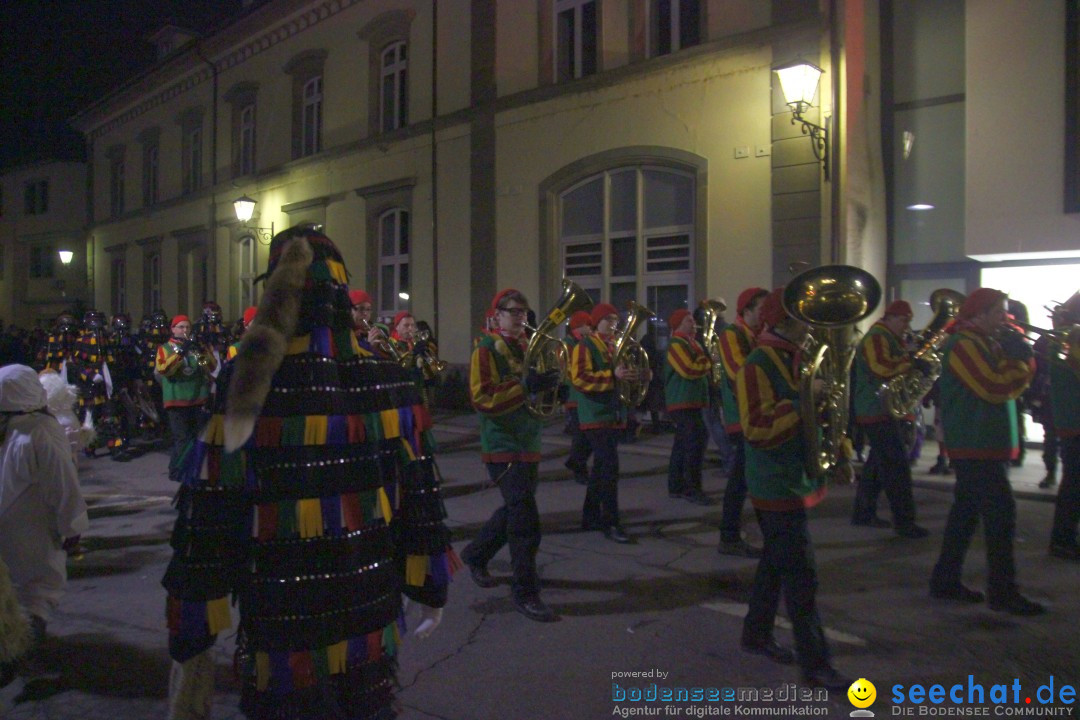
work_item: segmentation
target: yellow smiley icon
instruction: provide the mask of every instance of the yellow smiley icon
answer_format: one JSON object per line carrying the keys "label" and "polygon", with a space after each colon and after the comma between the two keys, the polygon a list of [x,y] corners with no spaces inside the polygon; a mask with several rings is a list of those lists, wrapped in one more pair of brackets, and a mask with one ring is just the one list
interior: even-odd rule
{"label": "yellow smiley icon", "polygon": [[848,690],[848,698],[852,705],[857,708],[866,708],[873,704],[876,698],[876,688],[871,682],[864,678],[861,678],[852,683]]}

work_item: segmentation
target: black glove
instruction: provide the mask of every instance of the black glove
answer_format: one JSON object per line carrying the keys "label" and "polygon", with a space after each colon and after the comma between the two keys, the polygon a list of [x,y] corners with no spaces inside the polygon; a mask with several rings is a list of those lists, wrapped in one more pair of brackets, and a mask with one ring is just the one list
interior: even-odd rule
{"label": "black glove", "polygon": [[536,393],[551,389],[555,387],[559,384],[560,374],[559,370],[552,370],[541,373],[537,373],[535,369],[530,368],[526,377],[525,386],[529,393]]}
{"label": "black glove", "polygon": [[1002,333],[999,339],[1003,352],[1009,359],[1025,361],[1030,360],[1033,356],[1033,348],[1023,335],[1018,332],[1009,331]]}
{"label": "black glove", "polygon": [[929,361],[922,357],[913,358],[913,367],[925,377],[929,377],[933,370],[933,364]]}
{"label": "black glove", "polygon": [[420,356],[428,354],[428,342],[424,340],[419,340],[414,343],[413,347],[413,351],[415,355]]}

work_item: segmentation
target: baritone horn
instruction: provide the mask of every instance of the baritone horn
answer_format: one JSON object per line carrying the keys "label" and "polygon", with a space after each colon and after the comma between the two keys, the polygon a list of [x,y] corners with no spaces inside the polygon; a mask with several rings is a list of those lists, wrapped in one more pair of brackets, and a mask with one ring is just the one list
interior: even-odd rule
{"label": "baritone horn", "polygon": [[536,417],[544,418],[552,416],[559,407],[558,388],[565,380],[568,367],[568,351],[565,343],[554,336],[554,331],[575,312],[590,310],[593,303],[587,293],[573,281],[563,279],[561,296],[544,319],[534,328],[526,328],[532,332],[523,358],[523,380],[530,370],[540,375],[554,370],[559,372],[559,382],[555,387],[526,397],[525,406],[530,414]]}
{"label": "baritone horn", "polygon": [[[783,304],[789,315],[809,326],[812,348],[800,368],[799,397],[805,455],[803,465],[811,478],[822,478],[841,461],[849,416],[850,368],[855,354],[854,325],[874,311],[881,299],[881,286],[871,274],[859,268],[846,265],[827,265],[803,271],[788,283],[783,294]],[[814,381],[820,378],[825,386],[816,398],[813,390]]]}
{"label": "baritone horn", "polygon": [[705,352],[714,360],[710,373],[710,383],[717,388],[724,379],[724,371],[722,363],[715,361],[720,357],[721,351],[719,337],[715,329],[716,321],[727,308],[726,303],[719,300],[709,299],[700,302],[703,318],[702,322],[703,326],[702,336]]}
{"label": "baritone horn", "polygon": [[633,378],[615,379],[616,391],[619,401],[627,407],[634,408],[642,403],[648,390],[650,370],[648,354],[634,338],[638,325],[656,315],[650,309],[632,300],[627,303],[628,316],[624,328],[616,334],[612,356],[613,368],[624,367],[635,372]]}

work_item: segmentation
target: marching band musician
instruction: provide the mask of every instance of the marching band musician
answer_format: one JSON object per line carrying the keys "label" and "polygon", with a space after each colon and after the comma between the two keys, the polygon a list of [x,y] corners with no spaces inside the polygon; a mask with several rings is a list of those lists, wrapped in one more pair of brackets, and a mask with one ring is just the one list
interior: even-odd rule
{"label": "marching band musician", "polygon": [[616,379],[637,380],[639,369],[613,365],[614,334],[619,318],[616,308],[609,303],[597,303],[589,314],[595,332],[583,339],[574,347],[570,363],[571,384],[579,392],[578,413],[580,426],[593,452],[593,463],[583,507],[582,529],[587,530],[600,530],[606,538],[621,544],[630,543],[631,539],[621,527],[618,506],[618,485],[619,467],[617,444],[620,433],[626,428],[627,408],[619,401],[616,389]]}
{"label": "marching band musician", "polygon": [[709,356],[695,338],[697,326],[691,311],[680,307],[669,316],[669,326],[672,330],[663,370],[664,390],[666,410],[676,427],[668,468],[668,497],[685,499],[696,505],[712,505],[712,500],[702,492],[702,467],[707,439],[707,432],[701,412],[708,404],[709,383],[708,376],[712,366]]}
{"label": "marching band musician", "polygon": [[1080,546],[1077,541],[1077,532],[1080,521],[1080,331],[1076,328],[1080,320],[1080,292],[1056,309],[1053,315],[1055,329],[1072,326],[1066,337],[1064,361],[1053,359],[1050,364],[1053,426],[1058,435],[1062,464],[1061,482],[1057,497],[1050,541],[1050,555],[1074,561],[1080,560]]}
{"label": "marching band musician", "polygon": [[559,618],[540,598],[540,584],[536,566],[536,556],[541,540],[539,515],[535,498],[539,477],[542,422],[526,408],[527,394],[552,389],[559,381],[559,370],[538,374],[533,367],[526,374],[523,364],[527,344],[524,327],[528,303],[523,294],[513,288],[500,291],[492,301],[494,329],[481,335],[475,344],[470,363],[470,398],[480,417],[482,457],[492,481],[499,488],[503,501],[474,539],[461,553],[461,559],[469,567],[471,576],[479,587],[492,589],[497,583],[487,570],[487,564],[504,545],[509,545],[513,575],[511,589],[514,607],[527,618],[540,622],[553,622]]}
{"label": "marching band musician", "polygon": [[747,494],[746,467],[746,454],[743,431],[739,415],[736,378],[756,344],[756,338],[761,330],[761,306],[769,293],[765,288],[751,287],[740,292],[736,304],[736,322],[724,328],[719,337],[724,377],[721,387],[725,427],[734,455],[723,500],[719,553],[754,558],[761,558],[761,551],[744,541],[741,531],[741,517]]}
{"label": "marching band musician", "polygon": [[430,360],[438,352],[430,338],[420,338],[418,334],[418,323],[409,311],[398,311],[394,317],[392,325],[393,329],[390,340],[400,356],[406,356],[411,353],[413,357],[411,373],[424,399],[425,405],[430,405],[430,388],[438,383],[438,376],[430,371]]}
{"label": "marching band musician", "polygon": [[954,501],[948,516],[941,551],[930,580],[931,597],[970,603],[983,602],[984,594],[966,587],[961,583],[964,558],[981,517],[987,554],[989,608],[1023,616],[1043,614],[1044,606],[1021,595],[1017,588],[1013,544],[1017,510],[1008,478],[1009,461],[1018,455],[1017,409],[1015,400],[1029,384],[1034,372],[1031,347],[1020,333],[1005,330],[1007,294],[999,290],[981,287],[969,295],[962,305],[943,348],[944,356],[940,387],[946,446],[955,468]]}
{"label": "marching band musician", "polygon": [[[568,394],[564,407],[567,417],[566,428],[571,437],[571,447],[565,466],[574,473],[575,482],[581,485],[588,485],[588,460],[592,451],[581,429],[577,410],[578,400],[578,393],[574,388],[568,377],[566,383]],[[569,335],[566,340],[568,353],[572,354],[573,348],[586,336],[593,332],[589,313],[580,309],[571,316],[568,323]]]}
{"label": "marching band musician", "polygon": [[252,323],[258,310],[257,306],[251,306],[245,309],[242,318],[242,329],[241,333],[233,343],[228,348],[226,354],[226,361],[230,361],[234,359],[238,353],[243,336],[242,332],[246,330]]}
{"label": "marching band musician", "polygon": [[168,341],[157,348],[155,370],[161,377],[164,406],[173,443],[168,472],[170,480],[179,481],[178,473],[186,450],[196,439],[203,417],[202,410],[210,394],[211,379],[210,375],[216,368],[215,355],[210,347],[196,347],[189,338],[192,326],[188,316],[182,314],[173,317],[170,326],[172,335]]}
{"label": "marching band musician", "polygon": [[[909,331],[913,313],[908,302],[896,299],[886,309],[884,315],[864,334],[855,357],[854,410],[856,423],[862,426],[870,442],[869,455],[856,490],[852,521],[853,526],[894,527],[898,536],[915,539],[927,536],[927,530],[915,524],[915,512],[910,465],[902,437],[900,420],[892,416],[883,405],[881,389],[883,383],[913,370],[929,375],[930,367],[926,360],[912,357],[904,347],[904,336]],[[893,523],[878,518],[876,513],[877,499],[883,488],[893,515]]]}
{"label": "marching band musician", "polygon": [[366,335],[357,330],[357,338],[360,345],[365,350],[378,354],[375,349],[386,341],[386,336],[379,327],[375,324],[373,304],[370,296],[366,291],[357,289],[349,292],[349,297],[352,308],[352,315],[354,326],[361,329],[366,322],[368,329]]}
{"label": "marching band musician", "polygon": [[[805,471],[798,384],[801,347],[809,331],[805,324],[788,315],[782,304],[783,287],[768,293],[759,312],[765,329],[736,378],[740,421],[746,441],[746,475],[750,498],[758,517],[764,540],[763,553],[756,572],[741,641],[743,651],[764,656],[782,665],[798,661],[806,684],[840,692],[852,684],[832,667],[829,650],[816,607],[817,576],[806,511],[821,501],[825,494],[824,480],[809,479]],[[781,592],[784,596],[795,639],[795,653],[775,641],[773,630]]]}

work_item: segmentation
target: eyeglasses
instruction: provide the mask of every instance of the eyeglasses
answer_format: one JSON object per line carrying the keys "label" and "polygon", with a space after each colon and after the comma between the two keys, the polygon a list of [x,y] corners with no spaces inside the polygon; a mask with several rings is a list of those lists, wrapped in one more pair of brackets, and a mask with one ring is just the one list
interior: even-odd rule
{"label": "eyeglasses", "polygon": [[520,317],[526,315],[529,309],[525,308],[516,307],[514,308],[499,308],[500,311],[505,312],[514,316]]}

